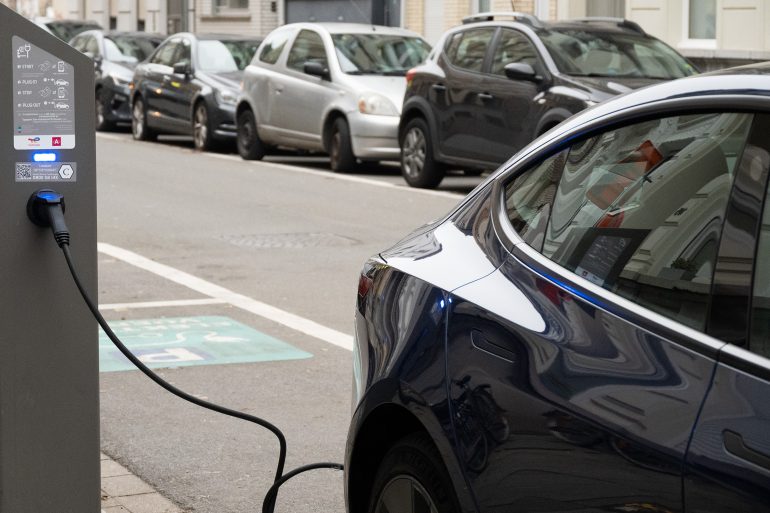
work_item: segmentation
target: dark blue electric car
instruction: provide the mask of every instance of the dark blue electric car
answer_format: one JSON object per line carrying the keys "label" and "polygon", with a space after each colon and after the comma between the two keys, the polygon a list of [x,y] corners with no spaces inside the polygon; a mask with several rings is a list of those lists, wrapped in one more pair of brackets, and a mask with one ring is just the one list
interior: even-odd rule
{"label": "dark blue electric car", "polygon": [[468,196],[447,218],[423,228],[366,263],[360,277],[356,313],[354,409],[346,453],[346,494],[349,513],[568,512],[770,512],[770,203],[767,199],[770,162],[770,63],[680,80],[640,90],[596,106],[572,118],[526,147]]}

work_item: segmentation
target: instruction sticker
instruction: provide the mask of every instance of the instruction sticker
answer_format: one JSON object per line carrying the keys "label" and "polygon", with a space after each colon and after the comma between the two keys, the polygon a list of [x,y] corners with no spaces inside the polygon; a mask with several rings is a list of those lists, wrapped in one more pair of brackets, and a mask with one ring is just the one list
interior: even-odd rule
{"label": "instruction sticker", "polygon": [[14,148],[18,150],[53,149],[71,149],[75,147],[74,74],[74,66],[68,63],[15,35],[12,39],[13,87],[14,136]]}
{"label": "instruction sticker", "polygon": [[62,182],[60,181],[72,182],[76,181],[76,162],[17,162],[15,166],[15,182]]}

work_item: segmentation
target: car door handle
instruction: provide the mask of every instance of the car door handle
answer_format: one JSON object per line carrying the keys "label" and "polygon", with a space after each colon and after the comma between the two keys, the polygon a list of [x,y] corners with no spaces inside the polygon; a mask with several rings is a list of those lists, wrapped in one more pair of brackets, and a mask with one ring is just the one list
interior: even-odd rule
{"label": "car door handle", "polygon": [[491,341],[486,337],[482,331],[475,329],[471,329],[471,344],[477,349],[493,355],[512,363],[517,362],[517,355],[509,349]]}
{"label": "car door handle", "polygon": [[284,89],[284,87],[282,86],[276,86],[275,88],[275,92],[278,94],[282,93]]}
{"label": "car door handle", "polygon": [[446,90],[446,86],[443,84],[437,83],[439,84],[434,84],[430,87],[434,90],[438,92],[445,92]]}
{"label": "car door handle", "polygon": [[492,99],[496,98],[492,95],[488,93],[484,92],[485,93],[479,93],[477,94],[478,98],[484,101],[494,100]]}
{"label": "car door handle", "polygon": [[728,430],[723,430],[723,438],[725,449],[734,456],[764,468],[770,471],[770,456],[754,449],[746,445],[742,436],[738,433]]}

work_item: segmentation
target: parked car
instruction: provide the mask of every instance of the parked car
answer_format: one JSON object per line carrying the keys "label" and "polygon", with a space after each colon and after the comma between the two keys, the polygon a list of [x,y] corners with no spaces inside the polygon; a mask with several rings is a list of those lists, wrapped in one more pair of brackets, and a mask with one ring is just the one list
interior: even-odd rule
{"label": "parked car", "polygon": [[33,21],[40,27],[64,41],[68,42],[78,34],[87,30],[102,30],[102,27],[97,22],[84,20],[62,20],[43,17],[38,17]]}
{"label": "parked car", "polygon": [[131,123],[130,100],[130,85],[136,65],[147,58],[163,40],[163,36],[142,32],[106,32],[99,30],[90,30],[81,33],[70,41],[70,45],[92,58],[95,65],[95,94],[96,130],[113,130],[117,123]]}
{"label": "parked car", "polygon": [[639,87],[694,74],[696,70],[687,60],[661,41],[647,34],[636,23],[616,18],[589,18],[563,22],[545,23],[532,16],[515,13],[492,14],[484,13],[466,19],[464,24],[448,31],[442,38],[425,64],[410,71],[399,130],[403,176],[410,186],[432,188],[441,183],[448,165],[472,171],[495,168],[530,141],[586,107]]}
{"label": "parked car", "polygon": [[178,33],[166,39],[147,60],[136,67],[133,78],[132,103],[132,129],[134,138],[140,140],[151,140],[161,133],[192,135],[197,150],[209,150],[218,142],[231,140],[236,136],[235,115],[236,101],[244,69],[251,59],[262,39],[231,35],[199,35],[188,33]]}
{"label": "parked car", "polygon": [[656,85],[605,102],[575,116],[526,147],[478,187],[444,219],[426,226],[366,262],[358,283],[354,355],[354,410],[346,450],[346,497],[349,512],[496,512],[501,511],[766,512],[770,495],[770,287],[770,139],[770,64],[765,63]]}
{"label": "parked car", "polygon": [[244,159],[261,159],[271,146],[329,152],[332,170],[347,171],[354,167],[356,160],[398,159],[397,127],[405,86],[403,78],[407,70],[423,61],[431,47],[417,34],[400,28],[344,23],[297,23],[280,27],[268,35],[245,74],[237,111],[239,152]]}

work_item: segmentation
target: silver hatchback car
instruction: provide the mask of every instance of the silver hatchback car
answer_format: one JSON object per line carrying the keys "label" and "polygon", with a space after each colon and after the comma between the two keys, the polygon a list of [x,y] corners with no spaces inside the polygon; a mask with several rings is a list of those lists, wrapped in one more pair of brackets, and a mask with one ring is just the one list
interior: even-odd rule
{"label": "silver hatchback car", "polygon": [[280,147],[329,152],[333,171],[350,171],[358,161],[398,160],[400,152],[397,135],[399,120],[406,84],[405,75],[408,70],[424,61],[431,48],[417,33],[398,28],[346,23],[297,23],[283,26],[270,33],[258,49],[250,65],[246,68],[236,113],[238,132],[238,150],[243,159],[261,159],[271,147]]}

